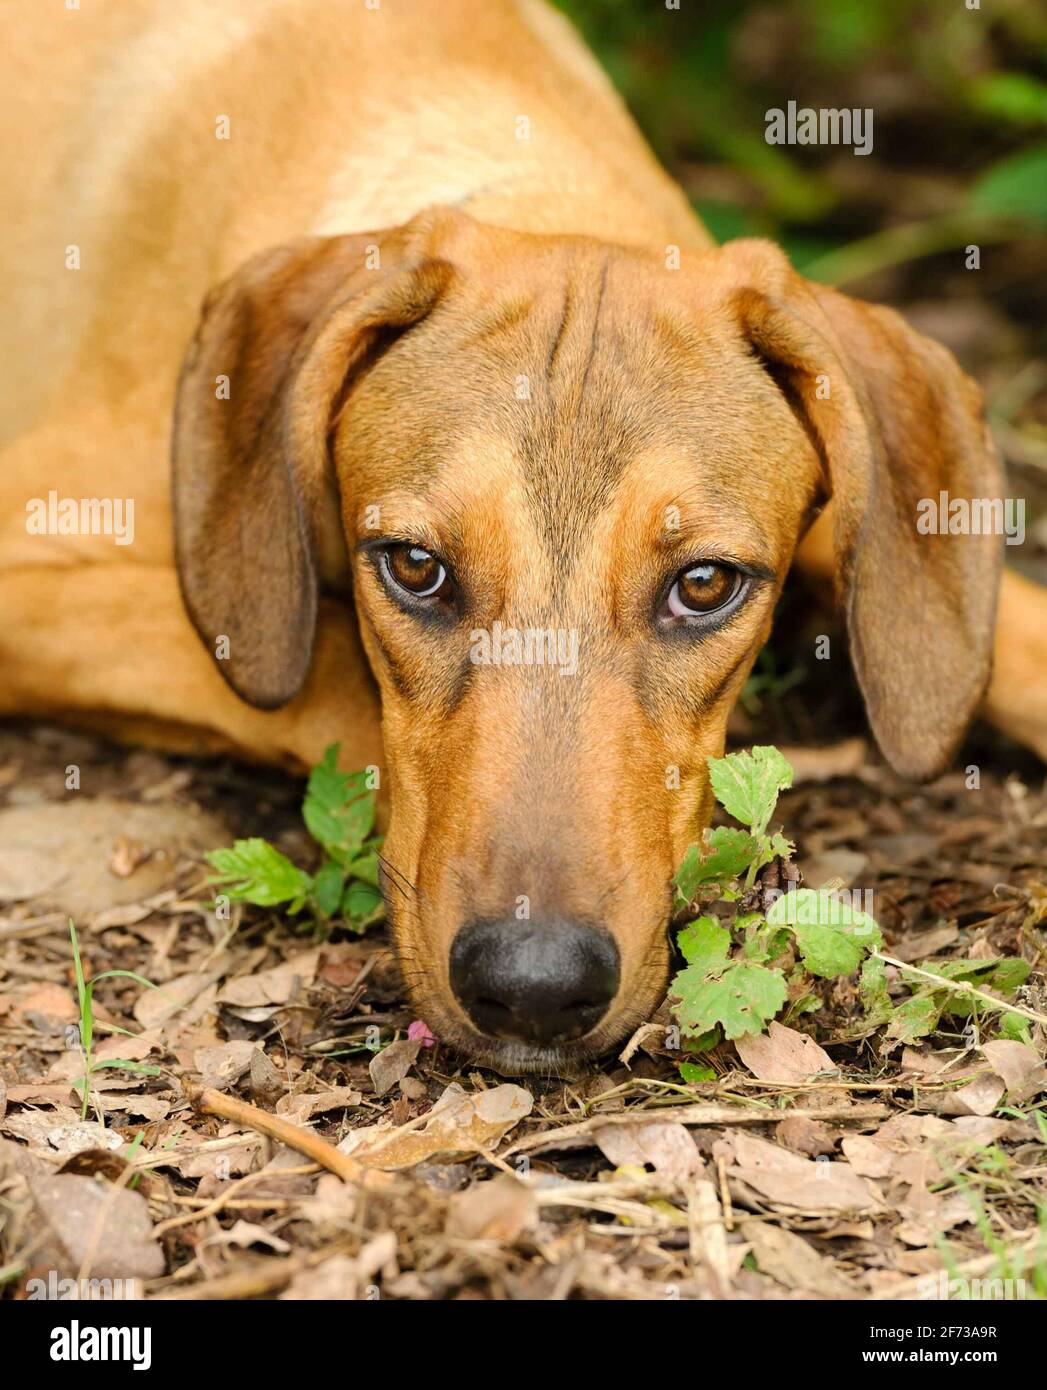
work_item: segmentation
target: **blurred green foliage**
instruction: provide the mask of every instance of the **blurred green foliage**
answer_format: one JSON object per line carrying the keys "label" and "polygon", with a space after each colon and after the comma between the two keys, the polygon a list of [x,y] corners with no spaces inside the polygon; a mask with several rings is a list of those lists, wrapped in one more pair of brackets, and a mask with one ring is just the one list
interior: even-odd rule
{"label": "blurred green foliage", "polygon": [[[664,0],[556,0],[585,36],[627,102],[658,155],[686,189],[707,226],[720,239],[753,234],[777,239],[806,273],[838,283],[965,245],[970,240],[997,242],[1038,236],[1047,223],[1047,7],[1025,0],[984,0],[973,10],[966,0],[680,0],[680,9],[668,9]],[[768,145],[764,113],[793,101],[813,108],[872,108],[875,146],[868,157],[857,157],[846,147]]]}

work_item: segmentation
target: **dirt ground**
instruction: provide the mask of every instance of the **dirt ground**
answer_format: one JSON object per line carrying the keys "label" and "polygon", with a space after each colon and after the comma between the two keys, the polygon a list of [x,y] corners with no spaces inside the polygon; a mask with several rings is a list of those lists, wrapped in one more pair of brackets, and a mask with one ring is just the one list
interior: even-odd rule
{"label": "dirt ground", "polygon": [[[200,853],[240,834],[263,834],[303,865],[311,852],[299,815],[302,784],[277,773],[131,750],[45,724],[0,727],[0,1274],[5,1298],[29,1297],[46,1277],[135,1279],[146,1298],[664,1299],[914,1298],[952,1278],[1025,1279],[1024,1296],[1047,1296],[1046,1029],[1029,1020],[1031,1044],[996,1040],[991,1018],[961,1034],[955,1019],[918,1045],[886,1044],[881,1029],[855,1039],[853,981],[827,986],[822,1007],[743,1062],[730,1042],[708,1055],[716,1079],[684,1085],[660,1015],[621,1054],[580,1080],[507,1079],[463,1065],[414,1026],[383,929],[316,940],[278,912],[235,906],[229,921],[215,918]],[[987,739],[969,746],[966,765],[927,788],[907,787],[886,771],[859,735],[796,755],[797,783],[778,808],[809,884],[834,879],[871,888],[890,954],[904,962],[1021,954],[1034,969],[1014,1001],[1033,1015],[1047,1013],[1047,800],[1041,768]],[[85,975],[131,970],[159,988],[119,975],[97,985],[93,1058],[136,1065],[95,1071],[87,1121],[74,1086],[84,1070],[68,917],[76,922]],[[819,1038],[812,1055],[795,1041],[802,1029]],[[789,723],[787,695],[770,710]]]}

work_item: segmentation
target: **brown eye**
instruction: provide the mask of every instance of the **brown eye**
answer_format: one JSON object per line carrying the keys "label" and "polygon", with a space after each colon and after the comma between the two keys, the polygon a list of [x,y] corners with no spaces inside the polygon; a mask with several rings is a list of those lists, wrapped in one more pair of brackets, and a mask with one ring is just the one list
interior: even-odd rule
{"label": "brown eye", "polygon": [[389,577],[396,586],[415,598],[444,598],[449,596],[450,584],[445,567],[434,555],[421,547],[403,543],[390,546],[383,554],[384,566]]}
{"label": "brown eye", "polygon": [[704,561],[689,567],[678,575],[667,596],[665,604],[665,616],[672,618],[709,615],[725,607],[740,591],[743,581],[742,573],[730,566]]}

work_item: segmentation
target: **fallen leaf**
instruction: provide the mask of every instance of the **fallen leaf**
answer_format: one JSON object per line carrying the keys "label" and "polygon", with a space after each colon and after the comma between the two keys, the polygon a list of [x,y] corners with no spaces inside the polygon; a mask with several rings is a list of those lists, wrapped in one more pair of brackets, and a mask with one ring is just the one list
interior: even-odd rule
{"label": "fallen leaf", "polygon": [[359,1106],[363,1099],[361,1091],[348,1087],[338,1087],[326,1092],[312,1093],[284,1094],[276,1103],[275,1112],[303,1126],[316,1114]]}
{"label": "fallen leaf", "polygon": [[834,1072],[838,1070],[828,1055],[811,1037],[772,1020],[766,1034],[753,1034],[736,1039],[735,1046],[739,1057],[758,1079],[769,1082],[788,1083],[802,1082],[821,1072]]}
{"label": "fallen leaf", "polygon": [[416,1060],[423,1044],[422,1038],[399,1040],[390,1044],[379,1052],[371,1059],[368,1069],[377,1095],[383,1095],[404,1078]]}
{"label": "fallen leaf", "polygon": [[41,982],[16,989],[13,994],[12,1023],[24,1022],[43,1032],[60,1033],[65,1025],[78,1019],[78,1012],[73,989],[63,987],[53,982]]}
{"label": "fallen leaf", "polygon": [[946,1093],[941,1102],[941,1113],[948,1115],[958,1115],[969,1114],[983,1116],[989,1115],[994,1111],[1004,1095],[1005,1087],[1004,1081],[997,1075],[987,1074],[976,1078],[967,1084],[957,1089]]}
{"label": "fallen leaf", "polygon": [[848,1135],[842,1141],[841,1148],[855,1172],[866,1177],[876,1178],[889,1176],[892,1172],[897,1154],[895,1150],[878,1142],[875,1138],[861,1135]]}
{"label": "fallen leaf", "polygon": [[19,1114],[7,1114],[2,1123],[6,1133],[25,1139],[33,1147],[66,1157],[88,1149],[114,1149],[122,1147],[125,1140],[95,1121],[72,1118],[67,1120],[33,1111],[27,1111]]}
{"label": "fallen leaf", "polygon": [[492,1180],[476,1183],[464,1191],[453,1195],[449,1202],[445,1233],[449,1237],[470,1240],[493,1240],[504,1246],[513,1246],[524,1233],[534,1229],[538,1222],[539,1208],[534,1192],[516,1178],[507,1174],[501,1174]]}
{"label": "fallen leaf", "polygon": [[338,1146],[340,1151],[351,1154],[363,1164],[388,1170],[407,1167],[442,1154],[461,1154],[488,1150],[532,1110],[532,1095],[522,1087],[508,1083],[474,1094],[468,1094],[457,1084],[451,1083],[426,1117],[424,1127],[416,1129],[416,1120],[398,1128],[380,1125],[352,1131]]}
{"label": "fallen leaf", "polygon": [[650,1120],[627,1124],[606,1125],[593,1131],[593,1140],[610,1163],[617,1167],[631,1164],[652,1166],[657,1173],[681,1185],[703,1170],[701,1155],[689,1131],[681,1124]]}
{"label": "fallen leaf", "polygon": [[214,985],[224,972],[216,970],[205,972],[189,972],[149,990],[144,990],[136,1001],[133,1012],[136,1020],[147,1030],[161,1026],[185,1009],[210,986]]}
{"label": "fallen leaf", "polygon": [[147,1202],[141,1194],[75,1174],[62,1174],[29,1180],[29,1185],[43,1240],[43,1251],[36,1251],[35,1258],[41,1264],[51,1263],[66,1274],[78,1272],[89,1256],[88,1273],[92,1278],[155,1278],[164,1272],[165,1262],[162,1250],[154,1236]]}
{"label": "fallen leaf", "polygon": [[296,954],[279,965],[257,973],[228,980],[218,994],[219,1002],[244,1007],[260,1007],[285,1004],[314,982],[320,959],[320,949],[316,949]]}
{"label": "fallen leaf", "polygon": [[785,1287],[824,1298],[856,1298],[858,1290],[838,1272],[830,1261],[821,1255],[801,1236],[768,1222],[750,1219],[741,1222],[739,1229],[745,1240],[749,1242],[757,1268]]}
{"label": "fallen leaf", "polygon": [[776,1126],[775,1135],[779,1143],[796,1152],[813,1156],[835,1153],[837,1135],[824,1122],[812,1120],[803,1116],[788,1116]]}
{"label": "fallen leaf", "polygon": [[728,1175],[744,1183],[772,1203],[804,1211],[824,1211],[862,1213],[881,1207],[883,1203],[875,1191],[848,1163],[824,1158],[808,1160],[768,1141],[737,1132],[729,1137],[736,1165]]}
{"label": "fallen leaf", "polygon": [[[0,900],[34,898],[51,903],[79,919],[144,897],[167,886],[180,853],[197,853],[227,839],[227,830],[220,820],[191,804],[173,802],[149,806],[127,799],[81,796],[65,801],[0,809]],[[108,867],[113,843],[122,836],[152,847],[152,857],[129,878],[117,878]]]}
{"label": "fallen leaf", "polygon": [[1047,1068],[1034,1048],[1020,1041],[998,1040],[981,1045],[980,1050],[998,1077],[1003,1080],[1009,1101],[1017,1103],[1030,1099],[1047,1088]]}
{"label": "fallen leaf", "polygon": [[193,1054],[193,1067],[199,1074],[203,1085],[222,1091],[234,1085],[250,1068],[252,1055],[256,1049],[255,1043],[249,1040],[235,1040],[229,1042],[197,1048]]}

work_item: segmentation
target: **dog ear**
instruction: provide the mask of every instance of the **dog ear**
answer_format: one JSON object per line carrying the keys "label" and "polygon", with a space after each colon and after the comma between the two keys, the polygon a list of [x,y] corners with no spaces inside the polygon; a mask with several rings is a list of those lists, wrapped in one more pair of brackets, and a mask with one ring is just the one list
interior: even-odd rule
{"label": "dog ear", "polygon": [[[917,779],[936,775],[948,763],[988,684],[1002,549],[1001,538],[987,534],[947,534],[948,520],[938,514],[939,497],[1003,499],[1003,477],[983,414],[980,392],[945,349],[914,331],[894,311],[862,303],[807,281],[790,269],[782,253],[765,242],[739,242],[727,247],[745,286],[735,301],[750,343],[784,394],[820,456],[833,506],[836,579],[856,672],[879,746],[897,771]],[[935,530],[918,525],[934,508]]]}
{"label": "dog ear", "polygon": [[313,238],[258,254],[206,298],[198,331],[184,362],[176,401],[173,440],[173,507],[177,563],[184,602],[198,632],[214,655],[218,638],[228,638],[228,655],[215,664],[232,688],[252,705],[268,710],[285,704],[301,689],[311,662],[317,607],[317,535],[328,469],[328,435],[350,378],[370,356],[428,313],[448,282],[450,266],[427,252],[434,221],[417,221],[393,233]]}

